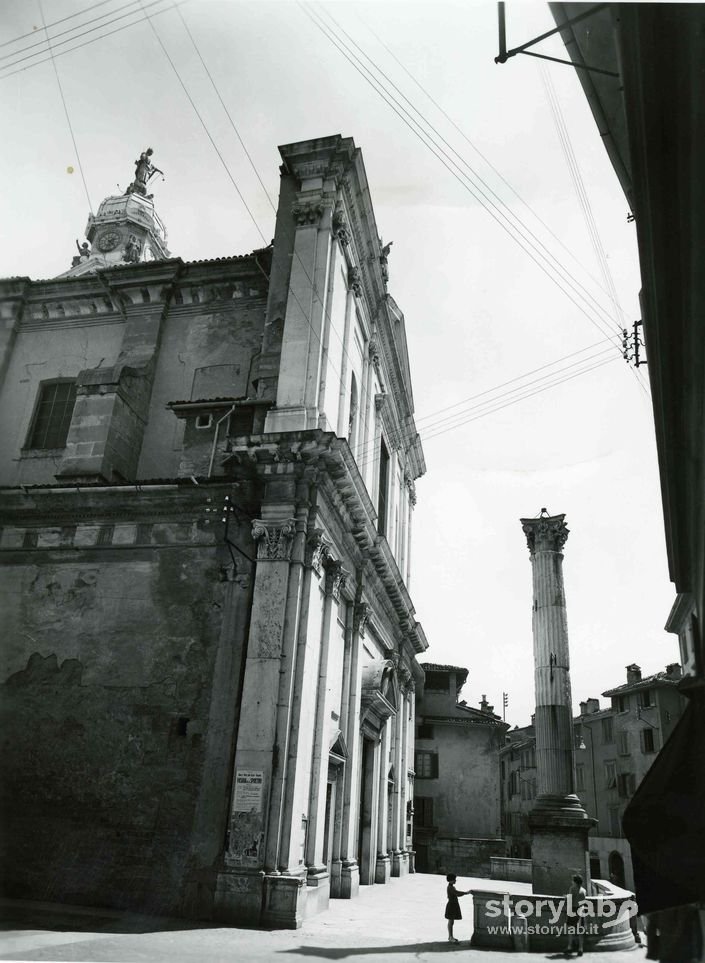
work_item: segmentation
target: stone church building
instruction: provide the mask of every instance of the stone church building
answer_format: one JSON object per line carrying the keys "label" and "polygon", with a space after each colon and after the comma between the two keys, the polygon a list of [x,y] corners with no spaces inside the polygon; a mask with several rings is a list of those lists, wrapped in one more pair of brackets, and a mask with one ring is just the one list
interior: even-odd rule
{"label": "stone church building", "polygon": [[424,675],[416,659],[428,646],[408,592],[415,481],[426,470],[416,429],[403,315],[388,291],[388,247],[380,241],[361,154],[349,137],[333,136],[281,147],[281,185],[273,244],[250,254],[188,263],[172,255],[149,188],[151,151],[142,155],[128,193],[105,199],[87,227],[87,241],[65,274],[44,282],[22,277],[1,281],[0,460],[2,655],[2,776],[4,894],[17,898],[97,905],[276,927],[294,927],[329,903],[413,870],[414,692]]}

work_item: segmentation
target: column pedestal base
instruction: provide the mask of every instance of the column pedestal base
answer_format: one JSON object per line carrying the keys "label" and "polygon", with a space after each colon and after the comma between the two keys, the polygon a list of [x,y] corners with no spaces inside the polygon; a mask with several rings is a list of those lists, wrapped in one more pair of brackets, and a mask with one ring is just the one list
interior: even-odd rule
{"label": "column pedestal base", "polygon": [[375,874],[375,884],[385,884],[391,876],[391,862],[390,857],[386,854],[378,854],[377,858]]}
{"label": "column pedestal base", "polygon": [[565,895],[570,888],[573,875],[578,874],[582,877],[585,890],[589,891],[589,867],[588,834],[595,821],[586,814],[576,796],[554,797],[543,796],[538,798],[536,806],[529,816],[529,824],[531,831],[532,889],[535,894]]}
{"label": "column pedestal base", "polygon": [[392,855],[392,877],[402,877],[408,874],[409,870],[409,854],[405,851],[394,851]]}
{"label": "column pedestal base", "polygon": [[343,860],[341,872],[339,898],[346,899],[356,898],[359,892],[360,880],[360,873],[358,863],[354,860]]}
{"label": "column pedestal base", "polygon": [[261,871],[230,870],[218,874],[214,902],[214,919],[227,923],[287,929],[298,929],[302,924],[306,911],[308,889],[304,876],[267,875]]}

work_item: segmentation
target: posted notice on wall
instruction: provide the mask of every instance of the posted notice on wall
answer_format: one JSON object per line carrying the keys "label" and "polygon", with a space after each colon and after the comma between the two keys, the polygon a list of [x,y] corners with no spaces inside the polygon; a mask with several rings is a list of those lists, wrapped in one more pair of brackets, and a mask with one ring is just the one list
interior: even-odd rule
{"label": "posted notice on wall", "polygon": [[236,770],[234,801],[234,811],[241,812],[261,812],[262,802],[264,775],[263,771],[243,770]]}

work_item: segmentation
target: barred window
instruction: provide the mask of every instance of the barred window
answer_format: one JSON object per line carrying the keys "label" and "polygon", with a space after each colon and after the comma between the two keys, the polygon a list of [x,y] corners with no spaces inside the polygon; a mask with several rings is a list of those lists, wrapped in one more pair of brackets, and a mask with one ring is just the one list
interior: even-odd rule
{"label": "barred window", "polygon": [[65,447],[76,398],[76,381],[63,379],[41,382],[37,403],[28,436],[26,447],[30,449],[55,449]]}

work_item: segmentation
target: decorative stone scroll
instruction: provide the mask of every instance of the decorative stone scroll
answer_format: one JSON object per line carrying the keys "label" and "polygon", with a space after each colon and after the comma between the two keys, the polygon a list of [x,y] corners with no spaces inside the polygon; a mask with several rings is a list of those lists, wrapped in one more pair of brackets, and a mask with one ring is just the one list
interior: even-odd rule
{"label": "decorative stone scroll", "polygon": [[363,601],[356,603],[354,610],[353,621],[353,628],[354,634],[364,637],[366,631],[366,627],[370,617],[371,611],[369,604]]}
{"label": "decorative stone scroll", "polygon": [[349,227],[342,202],[338,202],[333,213],[332,224],[333,234],[343,247],[348,246],[351,238]]}
{"label": "decorative stone scroll", "polygon": [[261,520],[254,520],[252,530],[252,536],[257,545],[257,560],[291,560],[293,538],[295,533],[295,519],[291,518],[282,523],[272,523]]}
{"label": "decorative stone scroll", "polygon": [[334,601],[339,602],[341,592],[350,574],[343,568],[342,562],[329,558],[325,562],[325,571],[326,575],[325,590],[327,595],[331,595]]}
{"label": "decorative stone scroll", "polygon": [[291,210],[298,226],[314,226],[318,224],[325,210],[325,205],[321,202],[308,201],[310,202],[295,202],[292,206]]}
{"label": "decorative stone scroll", "polygon": [[348,280],[349,286],[352,290],[355,297],[357,298],[361,298],[363,293],[362,281],[360,269],[357,267],[350,267],[348,274]]}
{"label": "decorative stone scroll", "polygon": [[315,530],[308,535],[306,549],[306,565],[312,568],[316,576],[320,578],[325,564],[330,555],[330,544],[323,534],[320,530]]}
{"label": "decorative stone scroll", "polygon": [[521,519],[522,527],[527,539],[527,545],[532,556],[538,551],[547,551],[560,552],[567,540],[569,531],[564,521],[565,515],[552,516],[543,515],[534,519]]}

